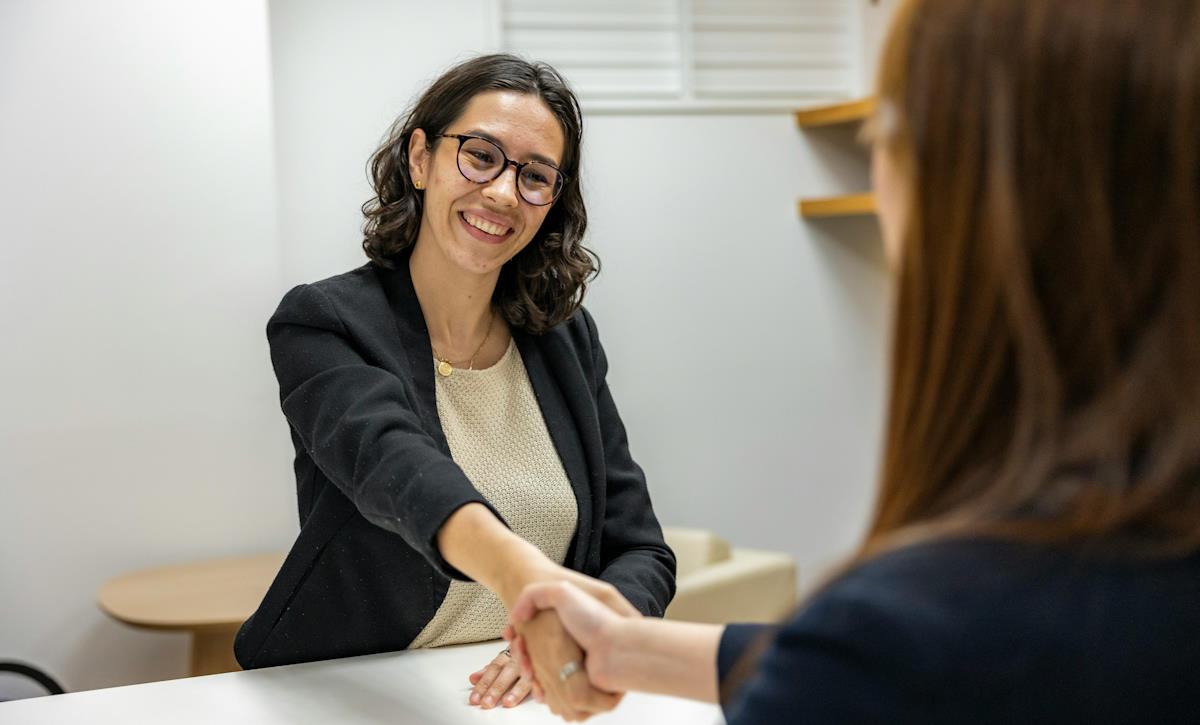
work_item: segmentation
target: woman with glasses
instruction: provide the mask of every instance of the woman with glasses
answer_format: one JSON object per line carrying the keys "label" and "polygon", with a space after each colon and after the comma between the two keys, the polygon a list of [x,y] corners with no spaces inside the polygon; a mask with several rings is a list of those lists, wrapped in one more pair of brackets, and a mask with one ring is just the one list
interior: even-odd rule
{"label": "woman with glasses", "polygon": [[554,607],[588,656],[564,667],[539,662],[535,632],[525,634],[540,685],[567,677],[611,691],[638,689],[724,701],[728,723],[1200,723],[1200,4],[1193,0],[912,0],[901,5],[882,59],[876,116],[872,122],[874,181],[884,240],[897,283],[890,398],[880,493],[872,527],[857,557],[779,628],[727,627],[617,617],[570,583],[535,586],[513,607],[514,620]]}
{"label": "woman with glasses", "polygon": [[[582,121],[576,98],[553,68],[501,54],[464,62],[438,79],[396,124],[369,164],[376,196],[364,204],[366,266],[291,290],[267,325],[271,354],[293,440],[301,531],[258,611],[241,627],[234,649],[246,668],[498,638],[517,593],[533,582],[572,581],[624,614],[661,616],[674,591],[674,560],[655,517],[642,472],[630,456],[624,429],[605,380],[607,364],[592,318],[579,304],[598,263],[581,243],[587,219],[579,181]],[[470,702],[487,707],[519,704],[530,688],[507,650],[474,675]],[[566,663],[580,654],[552,613],[535,623],[547,644],[542,655]]]}

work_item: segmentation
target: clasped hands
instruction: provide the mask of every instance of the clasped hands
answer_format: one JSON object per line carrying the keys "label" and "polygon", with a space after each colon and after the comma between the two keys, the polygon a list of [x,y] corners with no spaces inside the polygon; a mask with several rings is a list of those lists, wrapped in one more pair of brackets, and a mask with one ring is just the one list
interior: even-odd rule
{"label": "clasped hands", "polygon": [[531,679],[534,697],[547,705],[551,711],[569,721],[579,721],[617,707],[624,693],[611,669],[606,652],[611,642],[610,631],[616,623],[626,618],[642,616],[615,588],[606,583],[588,579],[583,582],[542,582],[526,587],[510,612],[510,623],[504,632],[505,639],[510,640],[512,653],[519,661],[523,676]]}
{"label": "clasped hands", "polygon": [[510,648],[501,653],[486,667],[470,675],[470,681],[475,686],[468,701],[486,708],[501,704],[509,708],[520,703],[529,692],[553,712],[568,721],[580,721],[615,708],[623,696],[598,664],[603,641],[602,625],[607,619],[642,616],[612,585],[571,571],[572,576],[565,580],[540,582],[526,586],[510,610],[510,623],[504,630],[505,639],[510,640]]}

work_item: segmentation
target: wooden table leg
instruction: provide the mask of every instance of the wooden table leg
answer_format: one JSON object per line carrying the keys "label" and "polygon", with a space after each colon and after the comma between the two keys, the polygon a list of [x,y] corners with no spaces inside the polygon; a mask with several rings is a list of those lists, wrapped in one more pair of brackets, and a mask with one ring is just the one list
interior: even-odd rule
{"label": "wooden table leg", "polygon": [[193,631],[191,644],[190,675],[196,676],[236,671],[241,669],[233,654],[233,643],[237,629],[232,630],[204,631]]}

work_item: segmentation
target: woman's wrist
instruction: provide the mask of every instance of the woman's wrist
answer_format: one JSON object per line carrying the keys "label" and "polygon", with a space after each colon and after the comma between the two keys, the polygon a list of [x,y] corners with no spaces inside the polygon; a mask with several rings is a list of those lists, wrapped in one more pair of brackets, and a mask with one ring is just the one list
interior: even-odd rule
{"label": "woman's wrist", "polygon": [[710,702],[717,702],[716,656],[724,626],[646,618],[620,618],[613,621],[606,629],[596,664],[607,688],[617,691],[635,690],[665,694]]}
{"label": "woman's wrist", "polygon": [[589,671],[589,676],[595,677],[599,686],[610,692],[623,692],[639,689],[636,665],[640,658],[639,643],[648,632],[639,631],[639,624],[643,622],[642,618],[619,617],[611,620],[606,624],[592,649],[587,652]]}
{"label": "woman's wrist", "polygon": [[537,548],[510,530],[484,504],[470,503],[461,507],[448,517],[438,533],[437,542],[440,553],[449,564],[497,594],[506,607],[510,608],[527,584],[551,578],[556,566]]}
{"label": "woman's wrist", "polygon": [[496,573],[491,582],[481,582],[495,593],[507,609],[511,609],[523,590],[530,584],[555,578],[555,573],[559,568],[535,546],[513,534],[514,541],[505,541],[495,553]]}

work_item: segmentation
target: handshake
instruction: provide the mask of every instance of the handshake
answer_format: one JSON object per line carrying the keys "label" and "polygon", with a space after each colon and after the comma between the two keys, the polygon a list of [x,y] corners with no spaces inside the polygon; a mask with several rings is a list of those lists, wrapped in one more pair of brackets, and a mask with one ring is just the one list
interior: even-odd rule
{"label": "handshake", "polygon": [[546,704],[553,713],[569,721],[580,721],[615,708],[629,687],[619,676],[615,646],[629,619],[640,619],[641,614],[610,584],[590,579],[583,583],[587,590],[567,581],[532,584],[525,589],[511,610],[504,636],[511,644],[512,655],[519,663],[523,677],[530,681],[535,699]]}
{"label": "handshake", "polygon": [[509,649],[497,656],[490,665],[472,674],[469,681],[475,686],[469,701],[487,708],[500,704],[510,707],[516,705],[530,693],[554,713],[569,721],[578,721],[615,708],[629,687],[617,671],[615,646],[626,624],[641,620],[641,614],[612,585],[575,572],[559,569],[563,577],[525,585],[510,606],[509,623],[504,629],[504,638],[510,642]]}

